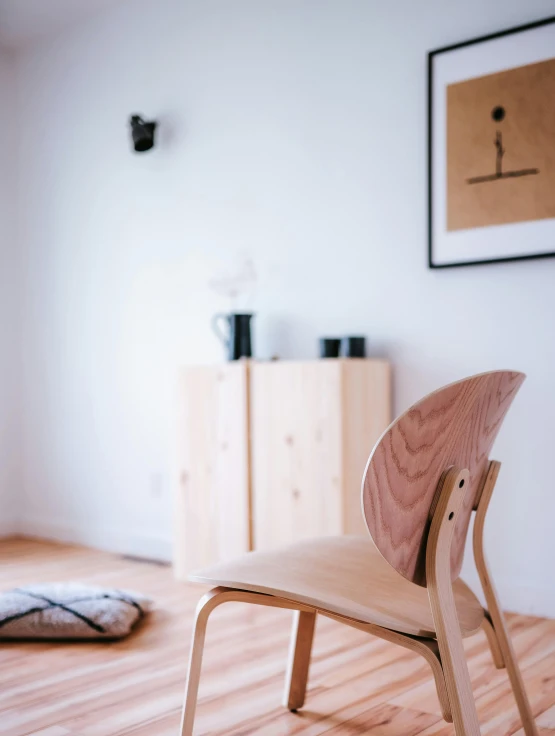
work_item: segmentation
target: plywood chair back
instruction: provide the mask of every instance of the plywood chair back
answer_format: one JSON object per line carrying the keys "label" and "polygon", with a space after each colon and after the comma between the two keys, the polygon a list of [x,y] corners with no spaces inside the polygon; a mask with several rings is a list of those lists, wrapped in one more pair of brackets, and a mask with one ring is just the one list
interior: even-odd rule
{"label": "plywood chair back", "polygon": [[422,586],[426,586],[426,549],[432,516],[437,503],[441,478],[450,467],[469,470],[469,482],[457,520],[451,547],[451,579],[455,580],[460,574],[470,517],[484,483],[489,465],[489,453],[510,405],[525,377],[521,372],[495,371],[478,375],[456,382],[428,395],[395,420],[380,438],[369,459],[364,475],[362,493],[363,510],[369,531],[378,549],[389,564],[407,579]]}

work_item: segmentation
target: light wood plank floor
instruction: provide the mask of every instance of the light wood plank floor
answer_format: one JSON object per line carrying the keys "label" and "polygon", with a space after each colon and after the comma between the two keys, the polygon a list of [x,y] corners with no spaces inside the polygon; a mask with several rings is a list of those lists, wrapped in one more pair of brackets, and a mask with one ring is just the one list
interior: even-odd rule
{"label": "light wood plank floor", "polygon": [[[175,582],[168,567],[135,561],[88,549],[28,540],[0,541],[0,590],[37,581],[75,580],[137,589],[155,598],[157,609],[128,640],[117,643],[62,644],[40,643],[3,643],[0,647],[0,735],[14,736],[177,736],[193,613],[203,588]],[[209,625],[196,727],[197,734],[278,736],[294,735],[453,736],[453,727],[442,720],[430,673],[424,660],[406,650],[322,618],[318,621],[307,702],[303,711],[293,715],[280,706],[291,617],[290,612],[232,603],[215,610]],[[555,621],[510,615],[510,630],[542,736],[555,735]],[[518,716],[505,671],[494,670],[484,636],[480,633],[465,642],[483,735],[504,736],[520,732]]]}

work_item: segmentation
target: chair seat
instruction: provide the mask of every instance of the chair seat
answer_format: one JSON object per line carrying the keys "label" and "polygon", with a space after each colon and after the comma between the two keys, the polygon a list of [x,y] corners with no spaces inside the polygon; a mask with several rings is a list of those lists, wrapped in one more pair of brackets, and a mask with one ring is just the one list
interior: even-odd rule
{"label": "chair seat", "polygon": [[[405,579],[386,562],[369,537],[342,536],[322,538],[306,541],[274,551],[256,551],[230,562],[220,563],[190,575],[189,580],[196,582],[273,595],[395,631],[422,637],[436,637],[427,590]],[[453,585],[457,610],[463,636],[469,636],[479,630],[484,618],[484,609],[474,594],[462,580],[458,579]]]}

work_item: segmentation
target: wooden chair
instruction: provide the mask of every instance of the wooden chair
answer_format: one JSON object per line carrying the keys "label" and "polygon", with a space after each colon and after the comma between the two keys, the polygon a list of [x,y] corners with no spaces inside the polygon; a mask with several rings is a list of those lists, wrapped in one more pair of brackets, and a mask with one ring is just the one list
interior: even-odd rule
{"label": "wooden chair", "polygon": [[[481,733],[461,640],[484,628],[496,667],[507,668],[526,736],[539,736],[483,550],[484,521],[501,464],[489,460],[490,450],[506,413],[525,376],[517,372],[499,371],[476,375],[433,392],[398,418],[382,435],[368,461],[362,485],[362,508],[371,537],[337,537],[311,540],[273,552],[253,552],[236,561],[215,566],[191,576],[191,580],[216,586],[199,602],[193,636],[181,730],[182,736],[192,735],[206,624],[212,609],[227,601],[239,601],[294,610],[295,614],[283,704],[294,712],[304,704],[316,614],[322,615],[420,653],[431,666],[444,719],[454,723],[456,736],[475,736]],[[487,603],[487,611],[459,577],[471,512],[476,511],[473,536],[474,556]]]}

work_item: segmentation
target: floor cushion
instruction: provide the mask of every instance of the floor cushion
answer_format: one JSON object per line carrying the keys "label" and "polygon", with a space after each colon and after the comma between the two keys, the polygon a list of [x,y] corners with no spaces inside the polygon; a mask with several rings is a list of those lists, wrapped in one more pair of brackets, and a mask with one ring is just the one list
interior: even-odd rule
{"label": "floor cushion", "polygon": [[0,639],[24,638],[29,639],[114,639],[126,636],[132,628],[152,607],[152,601],[137,593],[124,590],[105,588],[75,583],[52,583],[31,585],[0,593]]}

